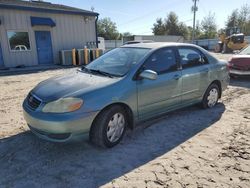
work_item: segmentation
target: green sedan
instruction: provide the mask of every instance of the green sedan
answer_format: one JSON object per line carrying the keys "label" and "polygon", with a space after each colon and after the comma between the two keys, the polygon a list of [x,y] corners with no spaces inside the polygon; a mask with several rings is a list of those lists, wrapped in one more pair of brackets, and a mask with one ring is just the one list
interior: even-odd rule
{"label": "green sedan", "polygon": [[125,45],[110,51],[84,67],[71,73],[51,78],[40,83],[33,89],[29,93],[23,103],[24,117],[33,133],[43,139],[56,142],[65,142],[84,137],[88,137],[93,144],[103,147],[112,147],[120,142],[127,128],[133,129],[135,125],[142,121],[161,115],[167,112],[195,104],[200,103],[203,108],[212,108],[217,102],[228,85],[229,81],[229,71],[227,66],[227,62],[218,60],[205,50],[195,45],[180,43],[139,43],[137,44]]}

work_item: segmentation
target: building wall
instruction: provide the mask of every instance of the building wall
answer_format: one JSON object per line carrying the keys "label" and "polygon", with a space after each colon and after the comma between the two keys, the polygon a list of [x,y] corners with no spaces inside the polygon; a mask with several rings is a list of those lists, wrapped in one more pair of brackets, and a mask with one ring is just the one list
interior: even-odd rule
{"label": "building wall", "polygon": [[[86,20],[83,15],[56,14],[27,11],[18,10],[14,10],[0,9],[0,18],[2,22],[0,26],[0,42],[2,47],[4,63],[6,67],[14,67],[18,65],[22,65],[29,66],[38,65],[38,61],[36,44],[35,39],[35,31],[50,31],[51,35],[53,54],[54,63],[59,65],[59,50],[66,50],[74,48],[83,48],[87,42],[91,42],[96,41],[95,24],[95,17],[90,17]],[[31,50],[29,51],[12,51],[11,52],[7,35],[7,31],[27,31],[29,35]],[[49,17],[56,23],[56,27],[42,26],[36,26],[32,27],[30,19],[31,16],[40,17]]]}
{"label": "building wall", "polygon": [[115,48],[119,47],[123,45],[123,41],[121,40],[105,40],[105,50],[108,51]]}

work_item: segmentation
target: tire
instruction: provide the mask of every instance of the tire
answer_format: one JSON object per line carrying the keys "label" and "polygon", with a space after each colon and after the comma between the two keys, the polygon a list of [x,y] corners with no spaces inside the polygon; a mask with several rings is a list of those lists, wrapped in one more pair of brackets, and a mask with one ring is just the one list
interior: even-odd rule
{"label": "tire", "polygon": [[128,117],[125,110],[120,106],[116,105],[102,111],[97,117],[94,121],[90,131],[90,140],[94,145],[105,148],[110,148],[118,144],[122,139],[126,130],[128,123]]}
{"label": "tire", "polygon": [[211,84],[207,89],[203,97],[202,103],[202,107],[205,108],[210,108],[214,107],[217,103],[220,95],[220,91],[218,85],[216,84]]}

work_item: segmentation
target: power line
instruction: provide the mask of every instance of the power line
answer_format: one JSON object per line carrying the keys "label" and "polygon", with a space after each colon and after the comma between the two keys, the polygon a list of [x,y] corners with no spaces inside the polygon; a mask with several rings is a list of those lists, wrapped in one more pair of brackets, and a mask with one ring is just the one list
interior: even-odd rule
{"label": "power line", "polygon": [[193,20],[194,19],[187,19],[189,20],[180,21],[183,23],[189,22]]}
{"label": "power line", "polygon": [[[132,28],[132,30],[130,30],[131,33],[140,31],[141,30],[146,28],[148,26],[142,26],[138,27]],[[184,23],[189,22],[193,20],[191,19],[188,19],[180,22]],[[141,33],[139,34],[152,33],[152,31],[151,31],[146,32]]]}
{"label": "power line", "polygon": [[203,3],[202,2],[201,0],[199,3],[199,5],[202,9],[202,11],[203,11],[206,16],[207,14],[208,13],[204,7]]}
{"label": "power line", "polygon": [[107,10],[102,8],[98,8],[97,10],[101,10],[108,13],[115,14],[119,14],[125,16],[130,16],[130,14],[119,11]]}
{"label": "power line", "polygon": [[[144,15],[138,17],[132,18],[134,19],[128,20],[129,21],[116,25],[119,26],[126,25],[126,24],[139,20],[151,15],[151,14],[164,10],[165,12],[166,8],[160,8],[162,9],[158,9],[150,12]],[[174,3],[168,4],[168,6],[178,3],[180,0],[176,1]]]}

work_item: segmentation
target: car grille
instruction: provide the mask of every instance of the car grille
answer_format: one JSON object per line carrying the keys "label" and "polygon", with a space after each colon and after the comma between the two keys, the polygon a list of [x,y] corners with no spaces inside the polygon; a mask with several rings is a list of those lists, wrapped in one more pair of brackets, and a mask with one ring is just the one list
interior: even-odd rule
{"label": "car grille", "polygon": [[30,108],[34,110],[36,109],[40,106],[41,102],[42,101],[38,99],[38,98],[31,94],[29,94],[27,98],[27,103]]}

